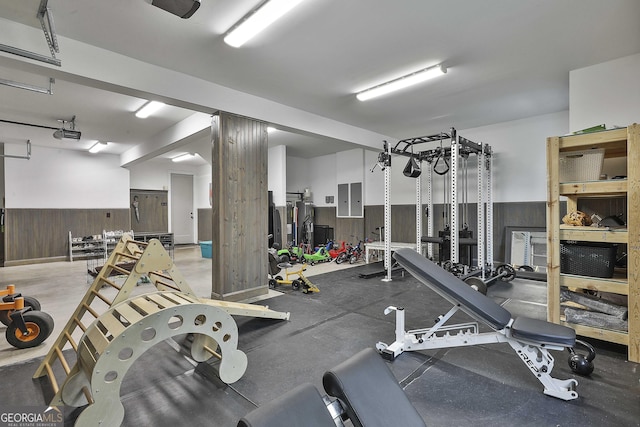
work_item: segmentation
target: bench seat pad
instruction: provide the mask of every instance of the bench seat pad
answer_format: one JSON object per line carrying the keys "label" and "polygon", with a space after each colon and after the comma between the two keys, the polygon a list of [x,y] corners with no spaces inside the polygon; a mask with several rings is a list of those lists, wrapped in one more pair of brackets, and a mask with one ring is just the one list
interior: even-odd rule
{"label": "bench seat pad", "polygon": [[517,317],[512,324],[511,329],[511,334],[513,338],[529,342],[551,345],[557,345],[565,347],[574,347],[576,336],[575,330],[566,326],[556,324],[542,320],[535,319],[524,317]]}
{"label": "bench seat pad", "polygon": [[237,427],[335,427],[335,424],[318,390],[312,384],[304,383],[250,412],[238,422]]}
{"label": "bench seat pad", "polygon": [[323,377],[323,385],[326,392],[330,395],[339,399],[342,403],[350,420],[355,427],[382,427],[391,426],[414,427],[424,427],[425,423],[408,398],[392,373],[380,355],[373,349],[367,348],[325,373]]}

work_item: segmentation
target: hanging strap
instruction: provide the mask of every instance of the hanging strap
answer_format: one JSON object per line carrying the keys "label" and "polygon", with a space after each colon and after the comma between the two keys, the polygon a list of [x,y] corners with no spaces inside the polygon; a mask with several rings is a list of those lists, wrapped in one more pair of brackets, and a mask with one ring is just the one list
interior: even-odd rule
{"label": "hanging strap", "polygon": [[412,155],[409,160],[403,171],[404,175],[411,178],[415,178],[419,177],[421,173],[421,169],[414,157]]}
{"label": "hanging strap", "polygon": [[[440,153],[433,167],[433,171],[437,174],[440,175],[444,175],[448,173],[450,169],[449,163],[446,159],[445,155],[445,151],[443,147],[442,146],[442,140],[440,140]],[[438,164],[442,159],[445,165],[445,169],[438,170]]]}

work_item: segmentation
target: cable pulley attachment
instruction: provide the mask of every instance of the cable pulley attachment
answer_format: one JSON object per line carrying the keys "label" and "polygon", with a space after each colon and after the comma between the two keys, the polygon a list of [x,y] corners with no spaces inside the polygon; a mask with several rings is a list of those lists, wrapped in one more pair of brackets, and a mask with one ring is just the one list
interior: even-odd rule
{"label": "cable pulley attachment", "polygon": [[412,152],[408,162],[403,170],[403,173],[406,177],[415,178],[419,177],[421,173],[421,169],[419,165],[414,156],[413,149],[413,145],[411,145]]}
{"label": "cable pulley attachment", "polygon": [[[447,174],[449,172],[450,168],[448,161],[447,162],[445,150],[442,145],[442,140],[440,140],[440,149],[439,154],[433,167],[433,171],[437,174],[442,176],[443,175]],[[445,168],[444,170],[440,166],[440,170],[439,171],[438,166],[441,160],[444,162]]]}

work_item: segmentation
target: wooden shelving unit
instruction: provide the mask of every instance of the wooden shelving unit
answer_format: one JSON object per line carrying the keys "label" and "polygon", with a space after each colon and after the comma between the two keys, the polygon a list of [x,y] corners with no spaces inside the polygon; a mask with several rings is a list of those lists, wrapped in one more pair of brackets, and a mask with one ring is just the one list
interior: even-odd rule
{"label": "wooden shelving unit", "polygon": [[[625,128],[580,135],[549,137],[547,141],[547,196],[547,240],[548,286],[547,313],[549,321],[564,324],[575,329],[578,335],[626,345],[628,349],[628,360],[640,363],[640,125],[635,124]],[[628,319],[628,332],[597,328],[566,322],[561,312],[560,287],[584,289],[627,295],[629,312]],[[560,271],[560,242],[565,240],[627,244],[627,268],[619,271],[610,279],[564,274]],[[587,150],[593,148],[605,149],[605,158],[626,158],[627,179],[572,182],[559,182],[560,154],[573,151]],[[579,198],[626,198],[627,213],[627,229],[614,229],[590,227],[574,227],[561,224],[561,218],[566,212],[560,212],[560,196],[567,197],[567,212],[577,210]]]}

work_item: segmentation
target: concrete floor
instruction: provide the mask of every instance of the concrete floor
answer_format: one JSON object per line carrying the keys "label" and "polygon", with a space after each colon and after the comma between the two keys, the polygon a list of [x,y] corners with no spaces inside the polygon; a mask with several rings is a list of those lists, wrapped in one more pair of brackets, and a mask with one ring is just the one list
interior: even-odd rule
{"label": "concrete floor", "polygon": [[[321,292],[307,295],[287,289],[270,293],[267,303],[271,309],[292,313],[289,322],[237,317],[239,348],[247,355],[249,363],[243,378],[232,384],[223,384],[212,372],[209,363],[194,364],[179,342],[162,342],[142,355],[123,380],[119,397],[125,408],[124,426],[174,427],[178,425],[234,427],[242,415],[304,382],[310,382],[322,391],[322,373],[367,347],[372,347],[379,341],[392,342],[395,328],[394,316],[384,316],[384,310],[389,304],[405,308],[407,328],[425,327],[451,306],[409,275],[395,276],[392,282],[358,277],[368,267],[363,264],[337,266],[332,263],[309,267],[307,272]],[[589,340],[597,347],[596,369],[590,377],[576,377],[567,366],[567,352],[552,352],[557,361],[553,372],[555,378],[578,378],[579,399],[567,402],[544,395],[540,384],[530,373],[507,344],[493,344],[404,353],[388,366],[423,419],[431,426],[506,426],[640,426],[640,365],[626,361],[626,347]],[[0,269],[0,283],[16,283],[22,293],[40,298],[44,310],[54,317],[57,328],[63,326],[87,288],[86,262],[73,262]],[[0,379],[12,387],[0,387],[1,405],[44,404],[48,402],[45,384],[31,378],[47,349],[47,344],[33,350],[15,350],[3,344],[0,353]],[[546,314],[546,287],[544,283],[516,278],[512,283],[497,283],[489,288],[489,296],[515,315],[543,319]],[[201,258],[198,247],[175,249],[175,264],[198,295],[206,296],[210,293],[211,260]],[[81,408],[64,407],[65,425],[72,425]],[[148,291],[148,285],[141,285],[139,291]]]}
{"label": "concrete floor", "polygon": [[[0,268],[0,288],[10,284],[16,285],[16,291],[26,296],[36,297],[42,305],[42,310],[53,317],[55,324],[54,332],[44,344],[32,349],[15,349],[4,338],[0,339],[0,367],[46,355],[52,344],[58,336],[90,285],[94,278],[87,274],[88,264],[86,260],[76,260],[72,262],[59,262]],[[198,296],[209,298],[211,293],[211,259],[202,258],[199,245],[177,246],[174,251],[174,263],[189,285]],[[313,266],[308,266],[305,275],[310,277],[328,272],[353,267],[348,263],[338,264],[332,263],[321,263]],[[152,291],[151,285],[139,285],[136,290],[140,293]],[[278,291],[271,291],[262,298],[270,298],[280,295]],[[6,327],[0,323],[0,332],[4,336]]]}

